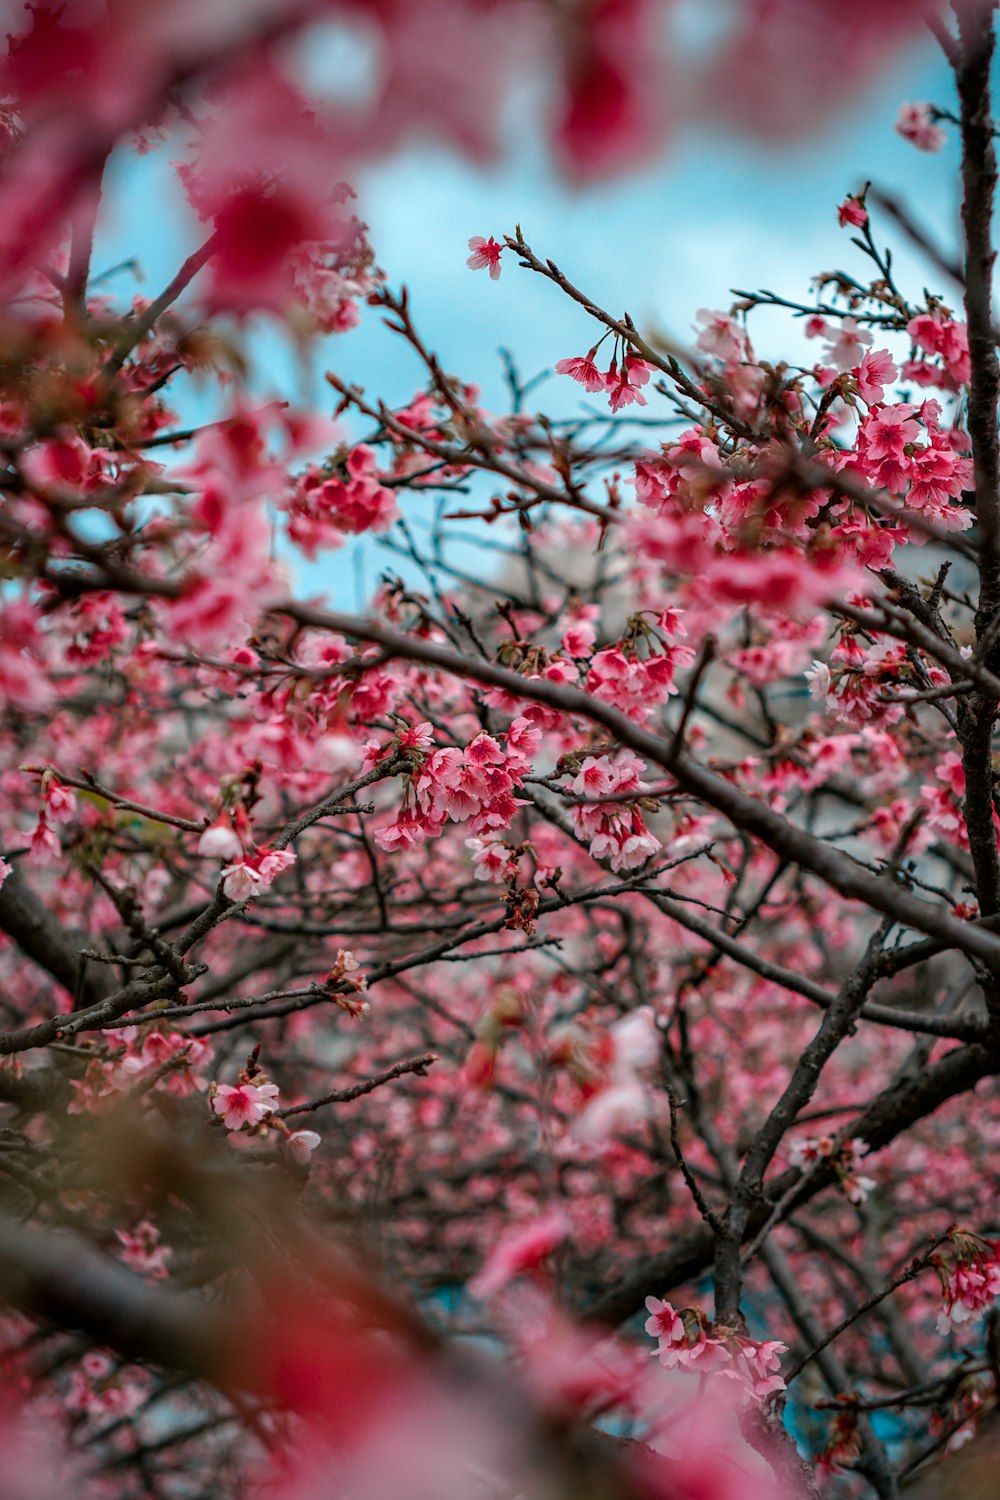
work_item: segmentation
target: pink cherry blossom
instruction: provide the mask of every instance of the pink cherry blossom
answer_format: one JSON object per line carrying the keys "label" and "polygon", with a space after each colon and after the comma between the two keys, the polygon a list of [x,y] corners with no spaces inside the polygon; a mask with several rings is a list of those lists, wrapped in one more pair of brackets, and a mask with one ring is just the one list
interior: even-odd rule
{"label": "pink cherry blossom", "polygon": [[45,814],[41,813],[31,836],[29,852],[29,857],[38,864],[46,864],[60,858],[62,853],[62,847],[58,836],[48,823]]}
{"label": "pink cherry blossom", "polygon": [[852,195],[848,195],[837,208],[839,227],[850,225],[856,227],[863,227],[868,221],[868,213],[862,202]]}
{"label": "pink cherry blossom", "polygon": [[469,1289],[473,1296],[483,1300],[493,1297],[515,1278],[540,1266],[567,1238],[570,1232],[570,1223],[560,1210],[551,1210],[509,1233],[497,1243],[481,1269],[469,1283]]}
{"label": "pink cherry blossom", "polygon": [[945,132],[931,120],[931,105],[924,103],[905,103],[900,106],[894,128],[897,133],[910,142],[920,150],[927,152],[936,152],[941,150],[946,140]]}
{"label": "pink cherry blossom", "polygon": [[555,372],[569,376],[583,385],[586,391],[594,393],[605,389],[605,378],[603,373],[598,370],[594,360],[594,350],[590,355],[585,356],[564,358],[557,361],[555,365]]}
{"label": "pink cherry blossom", "polygon": [[505,247],[496,241],[492,236],[487,239],[481,236],[473,236],[468,243],[471,253],[466,262],[471,269],[483,269],[488,268],[491,279],[498,280],[501,273],[501,256]]}
{"label": "pink cherry blossom", "polygon": [[256,895],[264,886],[260,871],[248,860],[243,860],[229,865],[222,872],[222,891],[231,901],[244,901]]}
{"label": "pink cherry blossom", "polygon": [[868,349],[855,373],[859,392],[864,400],[870,404],[883,401],[884,387],[896,379],[897,369],[887,350],[872,351]]}
{"label": "pink cherry blossom", "polygon": [[212,1109],[229,1131],[239,1131],[245,1126],[253,1128],[272,1115],[277,1107],[279,1091],[277,1086],[270,1082],[255,1083],[247,1082],[236,1085],[217,1085],[212,1102]]}

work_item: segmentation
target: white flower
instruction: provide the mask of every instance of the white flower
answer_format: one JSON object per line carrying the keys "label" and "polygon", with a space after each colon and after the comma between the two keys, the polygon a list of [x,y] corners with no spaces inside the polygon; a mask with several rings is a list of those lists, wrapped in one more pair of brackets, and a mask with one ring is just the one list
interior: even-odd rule
{"label": "white flower", "polygon": [[242,852],[241,843],[228,818],[220,818],[203,831],[197,846],[197,852],[201,857],[225,860],[237,860]]}
{"label": "white flower", "polygon": [[290,1134],[285,1142],[288,1153],[299,1166],[307,1166],[310,1161],[312,1151],[320,1144],[321,1138],[319,1134],[310,1130],[300,1130]]}
{"label": "white flower", "polygon": [[809,694],[814,701],[825,702],[831,688],[831,676],[828,666],[820,660],[814,660],[803,676],[809,684]]}

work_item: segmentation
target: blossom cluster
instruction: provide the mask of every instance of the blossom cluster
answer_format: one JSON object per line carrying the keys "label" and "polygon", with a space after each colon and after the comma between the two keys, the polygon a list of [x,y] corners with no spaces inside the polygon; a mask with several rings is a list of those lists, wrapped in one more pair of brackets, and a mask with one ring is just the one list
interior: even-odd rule
{"label": "blossom cluster", "polygon": [[677,1368],[702,1375],[721,1375],[738,1383],[753,1400],[760,1401],[786,1387],[780,1373],[781,1355],[788,1351],[781,1341],[757,1342],[727,1327],[708,1325],[698,1309],[677,1310],[667,1301],[651,1296],[646,1298],[645,1306],[650,1315],[645,1324],[645,1331],[658,1342],[654,1354],[666,1369]]}
{"label": "blossom cluster", "polygon": [[967,1323],[991,1305],[1000,1295],[1000,1243],[988,1242],[957,1229],[952,1230],[947,1249],[935,1253],[932,1259],[939,1276],[944,1305],[937,1319],[938,1332],[945,1333]]}

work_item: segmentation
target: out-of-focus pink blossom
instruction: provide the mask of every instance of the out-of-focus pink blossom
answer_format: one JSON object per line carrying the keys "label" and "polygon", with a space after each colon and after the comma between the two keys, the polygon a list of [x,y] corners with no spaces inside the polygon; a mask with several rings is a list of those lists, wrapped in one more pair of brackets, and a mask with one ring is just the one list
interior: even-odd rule
{"label": "out-of-focus pink blossom", "polygon": [[570,1232],[570,1223],[560,1210],[552,1210],[501,1237],[481,1269],[469,1284],[470,1293],[482,1301],[494,1296],[516,1277],[538,1268],[566,1239]]}
{"label": "out-of-focus pink blossom", "polygon": [[931,120],[931,106],[926,103],[904,103],[900,106],[894,128],[898,134],[924,152],[938,152],[946,142],[945,132]]}
{"label": "out-of-focus pink blossom", "polygon": [[291,1132],[287,1137],[285,1143],[285,1149],[294,1161],[301,1166],[309,1166],[312,1152],[322,1143],[319,1133],[306,1129]]}
{"label": "out-of-focus pink blossom", "polygon": [[863,227],[868,221],[868,211],[860,200],[852,195],[848,195],[837,208],[839,227],[850,225],[856,227]]}

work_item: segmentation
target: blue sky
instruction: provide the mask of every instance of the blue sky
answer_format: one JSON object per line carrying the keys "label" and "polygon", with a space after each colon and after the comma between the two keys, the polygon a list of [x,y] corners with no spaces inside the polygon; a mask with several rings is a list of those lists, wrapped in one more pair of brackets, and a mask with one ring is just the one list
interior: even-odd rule
{"label": "blue sky", "polygon": [[[904,199],[920,222],[950,251],[957,241],[957,156],[953,139],[940,155],[927,156],[897,137],[892,127],[900,101],[925,99],[951,107],[952,83],[930,40],[906,54],[825,135],[804,137],[781,151],[726,135],[688,132],[654,170],[597,188],[572,190],[558,180],[530,132],[522,130],[501,167],[488,171],[421,145],[365,173],[355,184],[378,257],[394,284],[406,281],[418,327],[447,370],[481,386],[486,406],[501,410],[505,401],[498,347],[512,349],[522,374],[531,376],[594,343],[593,324],[548,283],[507,260],[499,283],[465,267],[469,235],[510,232],[518,221],[534,250],[557,261],[568,276],[614,314],[627,309],[641,327],[659,327],[686,344],[696,309],[729,305],[732,287],[760,288],[807,300],[810,277],[839,265],[863,275],[865,263],[836,222],[836,204],[867,178]],[[144,267],[143,293],[154,296],[198,238],[174,181],[169,146],[150,156],[117,162],[111,181],[110,212],[95,253],[96,270],[135,253]],[[330,341],[318,355],[311,390],[330,408],[321,370],[327,367],[392,403],[406,402],[423,381],[414,357],[367,312],[358,330]],[[254,338],[255,384],[263,396],[296,394],[303,379],[273,331],[263,330]],[[303,581],[356,605],[357,569],[344,550],[305,570]],[[758,351],[768,357],[797,356],[805,346],[785,314],[756,314],[752,326]],[[930,272],[891,229],[900,281],[918,294]],[[555,376],[539,393],[539,404],[562,415],[577,408],[578,388]],[[367,582],[373,567],[368,546],[361,561]]]}

